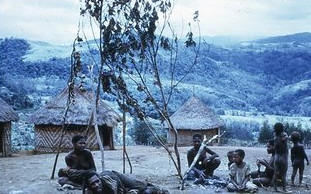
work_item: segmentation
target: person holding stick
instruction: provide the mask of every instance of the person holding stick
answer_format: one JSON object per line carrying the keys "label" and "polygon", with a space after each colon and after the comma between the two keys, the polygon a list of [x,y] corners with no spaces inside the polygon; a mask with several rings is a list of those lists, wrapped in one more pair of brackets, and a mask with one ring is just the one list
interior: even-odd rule
{"label": "person holding stick", "polygon": [[[203,178],[205,178],[212,177],[214,173],[214,170],[217,169],[221,162],[218,158],[219,157],[216,153],[205,146],[194,166],[189,172],[188,175],[188,179]],[[202,136],[199,134],[195,134],[193,137],[193,148],[190,149],[187,154],[188,166],[189,166],[189,168],[198,152],[202,142]],[[211,156],[207,156],[208,153]]]}

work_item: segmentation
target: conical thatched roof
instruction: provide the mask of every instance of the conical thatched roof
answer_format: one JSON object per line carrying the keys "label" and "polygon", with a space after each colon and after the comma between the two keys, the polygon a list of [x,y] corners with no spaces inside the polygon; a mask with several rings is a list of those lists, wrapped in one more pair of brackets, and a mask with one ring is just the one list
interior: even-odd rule
{"label": "conical thatched roof", "polygon": [[[29,121],[37,125],[43,124],[48,125],[61,125],[63,121],[63,117],[66,106],[68,95],[68,88],[66,88],[57,96],[33,114],[29,119]],[[74,97],[74,103],[70,105],[67,115],[66,120],[66,124],[81,125],[87,125],[95,100],[91,92],[83,91],[77,88],[73,89]],[[113,110],[107,104],[100,100],[98,108],[97,117],[97,125],[106,125],[110,127],[115,127],[121,119],[119,115]]]}
{"label": "conical thatched roof", "polygon": [[173,124],[176,129],[200,130],[204,130],[217,128],[223,125],[223,123],[221,119],[218,115],[214,114],[212,110],[208,108],[206,104],[202,102],[199,98],[193,96],[174,113],[170,118]]}
{"label": "conical thatched roof", "polygon": [[17,120],[19,119],[17,113],[15,112],[14,111],[5,101],[0,98],[0,122],[18,121]]}

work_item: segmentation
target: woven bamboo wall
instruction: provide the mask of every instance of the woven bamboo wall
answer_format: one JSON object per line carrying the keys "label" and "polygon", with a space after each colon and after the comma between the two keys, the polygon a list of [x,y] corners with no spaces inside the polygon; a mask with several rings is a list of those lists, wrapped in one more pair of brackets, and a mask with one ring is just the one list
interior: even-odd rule
{"label": "woven bamboo wall", "polygon": [[[61,136],[61,126],[49,125],[35,125],[35,151],[40,152],[56,152]],[[71,141],[73,136],[76,135],[85,135],[86,131],[86,126],[74,126],[69,129],[66,130],[62,142],[61,151],[65,152],[66,151],[72,150],[73,148]],[[87,149],[93,150],[97,150],[98,148],[95,131],[94,132],[94,128],[91,128],[88,133],[87,138],[88,136],[87,143]],[[112,149],[114,148],[109,148]]]}
{"label": "woven bamboo wall", "polygon": [[[218,127],[217,129],[203,130],[178,130],[178,145],[181,146],[191,146],[192,144],[192,139],[194,134],[201,134],[202,136],[202,138],[205,134],[208,139],[218,134]],[[173,144],[174,142],[174,134],[172,131],[168,131],[167,136],[167,143],[169,144]]]}
{"label": "woven bamboo wall", "polygon": [[11,122],[6,122],[4,123],[0,123],[0,130],[2,130],[1,135],[2,133],[1,139],[2,145],[0,145],[2,148],[2,156],[5,157],[10,156],[11,154]]}

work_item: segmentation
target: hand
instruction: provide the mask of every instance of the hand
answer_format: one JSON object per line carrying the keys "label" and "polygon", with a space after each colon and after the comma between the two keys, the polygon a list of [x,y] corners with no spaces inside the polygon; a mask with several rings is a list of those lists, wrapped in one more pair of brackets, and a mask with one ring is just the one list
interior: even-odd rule
{"label": "hand", "polygon": [[197,172],[199,173],[199,177],[203,179],[205,179],[205,173],[202,171]]}

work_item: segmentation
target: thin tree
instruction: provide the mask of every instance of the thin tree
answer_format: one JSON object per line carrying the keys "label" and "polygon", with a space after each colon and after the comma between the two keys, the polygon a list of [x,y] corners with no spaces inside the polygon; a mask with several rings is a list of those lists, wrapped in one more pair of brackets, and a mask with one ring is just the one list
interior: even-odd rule
{"label": "thin tree", "polygon": [[[179,177],[182,178],[180,157],[178,149],[178,134],[169,117],[168,106],[172,98],[173,93],[179,83],[181,83],[197,62],[199,47],[193,39],[193,34],[190,30],[186,37],[185,46],[194,52],[193,60],[185,70],[183,76],[177,75],[178,57],[180,42],[169,21],[172,11],[172,2],[168,0],[85,0],[80,15],[89,16],[97,23],[100,35],[98,44],[100,57],[100,65],[98,77],[98,87],[102,82],[102,87],[103,91],[117,97],[121,94],[121,98],[116,98],[121,109],[134,115],[146,123],[147,127],[161,145],[167,152],[173,162]],[[158,115],[160,119],[164,121],[169,129],[174,132],[174,151],[171,151],[164,141],[159,135],[154,127],[150,123],[148,119],[148,114],[143,107],[152,106]],[[169,76],[170,80],[166,85],[162,77],[165,72]],[[141,96],[134,96],[133,85]],[[198,11],[194,16],[194,20],[198,23]],[[170,39],[163,34],[167,31],[171,34]]]}

